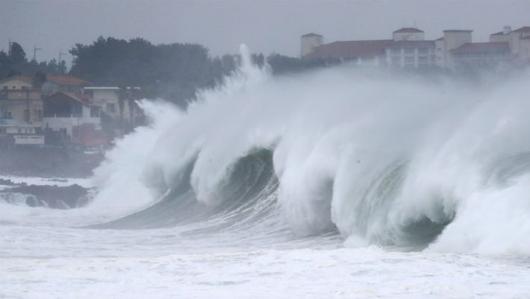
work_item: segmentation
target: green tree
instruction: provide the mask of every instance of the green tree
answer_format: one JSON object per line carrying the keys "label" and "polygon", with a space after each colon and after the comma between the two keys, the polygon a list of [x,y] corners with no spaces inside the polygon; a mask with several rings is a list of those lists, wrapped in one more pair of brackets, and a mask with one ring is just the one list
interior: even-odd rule
{"label": "green tree", "polygon": [[9,53],[9,58],[13,64],[22,64],[27,62],[26,56],[25,52],[20,44],[16,42],[12,42],[10,46]]}
{"label": "green tree", "polygon": [[162,97],[184,106],[189,100],[193,99],[198,89],[212,86],[221,80],[223,76],[233,70],[220,59],[209,57],[207,48],[196,44],[168,44],[154,45],[147,41],[139,38],[128,40],[101,37],[89,45],[77,44],[69,51],[74,58],[71,73],[98,84],[122,86],[138,86],[143,88],[149,97]]}

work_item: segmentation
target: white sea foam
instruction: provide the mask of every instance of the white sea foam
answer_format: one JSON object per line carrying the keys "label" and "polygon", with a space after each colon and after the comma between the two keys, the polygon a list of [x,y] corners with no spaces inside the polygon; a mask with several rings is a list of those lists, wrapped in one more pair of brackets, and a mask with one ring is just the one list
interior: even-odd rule
{"label": "white sea foam", "polygon": [[[0,283],[0,296],[42,295],[34,281],[42,282],[48,297],[111,297],[117,294],[128,297],[177,297],[264,298],[321,297],[444,298],[453,297],[524,298],[528,292],[530,243],[526,240],[530,232],[530,128],[529,73],[492,84],[469,84],[432,77],[425,78],[344,66],[298,75],[276,77],[251,65],[248,56],[244,56],[242,68],[218,88],[199,92],[197,101],[184,112],[164,102],[141,102],[151,122],[119,141],[91,180],[99,191],[89,206],[67,212],[2,204],[0,227],[0,256],[10,258],[0,269],[6,280]],[[60,228],[115,220],[107,228],[165,227],[146,230],[113,230]],[[36,268],[34,259],[43,259]]]}

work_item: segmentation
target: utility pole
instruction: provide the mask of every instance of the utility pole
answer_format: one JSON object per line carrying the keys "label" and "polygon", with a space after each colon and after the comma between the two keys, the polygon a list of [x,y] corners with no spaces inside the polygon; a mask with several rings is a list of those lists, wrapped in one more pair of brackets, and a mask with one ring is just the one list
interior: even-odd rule
{"label": "utility pole", "polygon": [[8,39],[8,55],[11,56],[12,48],[12,43],[11,39]]}
{"label": "utility pole", "polygon": [[43,49],[41,48],[40,48],[35,45],[33,49],[33,60],[36,61],[37,61],[37,52]]}
{"label": "utility pole", "polygon": [[58,55],[58,62],[59,64],[62,60],[63,55],[66,55],[66,53],[65,53],[61,51],[60,51]]}
{"label": "utility pole", "polygon": [[[62,56],[67,54],[65,53],[61,51],[60,51],[58,55],[58,62],[57,64],[59,68],[61,66],[61,62],[63,61],[62,57],[64,57]],[[65,70],[58,70],[63,73],[67,70],[63,69]]]}

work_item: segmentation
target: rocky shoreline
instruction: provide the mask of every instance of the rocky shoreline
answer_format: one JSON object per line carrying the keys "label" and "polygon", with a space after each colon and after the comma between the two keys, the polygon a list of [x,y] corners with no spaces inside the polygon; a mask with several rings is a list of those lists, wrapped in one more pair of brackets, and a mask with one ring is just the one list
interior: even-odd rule
{"label": "rocky shoreline", "polygon": [[0,191],[0,200],[1,200],[9,204],[24,205],[31,207],[45,207],[55,209],[67,209],[78,208],[84,206],[89,202],[91,189],[75,184],[67,186],[45,185],[31,185],[24,183],[16,183],[10,180],[0,179],[0,185],[4,186]]}

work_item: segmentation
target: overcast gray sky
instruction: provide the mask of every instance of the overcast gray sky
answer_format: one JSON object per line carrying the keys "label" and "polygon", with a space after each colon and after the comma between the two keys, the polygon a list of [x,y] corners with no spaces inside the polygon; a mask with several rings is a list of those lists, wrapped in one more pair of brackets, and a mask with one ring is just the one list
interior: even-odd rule
{"label": "overcast gray sky", "polygon": [[415,25],[425,31],[427,38],[439,38],[443,29],[474,29],[474,41],[487,40],[489,33],[499,31],[503,25],[521,26],[530,24],[530,0],[304,0],[0,0],[0,49],[7,49],[9,39],[20,42],[30,58],[34,44],[44,49],[38,55],[38,59],[56,57],[60,50],[66,52],[76,43],[90,43],[99,36],[125,38],[142,37],[156,43],[190,42],[203,44],[210,49],[213,55],[236,52],[240,43],[246,43],[253,52],[279,53],[296,56],[299,52],[299,35],[309,32],[316,32],[324,35],[326,42],[340,40],[389,38],[392,31],[400,27]]}

